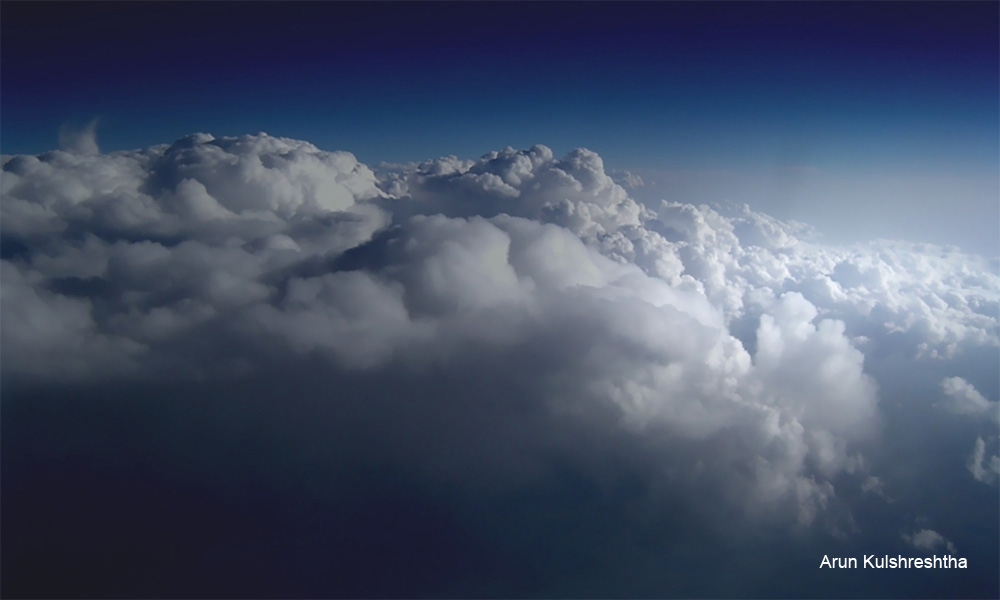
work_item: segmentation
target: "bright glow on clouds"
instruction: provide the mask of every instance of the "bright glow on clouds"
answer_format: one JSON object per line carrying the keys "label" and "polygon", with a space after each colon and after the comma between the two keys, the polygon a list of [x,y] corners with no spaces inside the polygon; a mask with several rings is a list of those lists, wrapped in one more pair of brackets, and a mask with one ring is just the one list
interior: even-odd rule
{"label": "bright glow on clouds", "polygon": [[[3,379],[14,387],[249,381],[258,376],[295,378],[280,365],[315,365],[308,376],[341,390],[321,398],[373,433],[361,443],[342,424],[330,438],[442,485],[494,495],[544,480],[552,455],[599,486],[628,471],[642,483],[635,509],[656,516],[658,506],[679,506],[711,523],[721,514],[734,526],[754,519],[841,534],[857,530],[846,498],[856,491],[876,503],[896,494],[880,446],[894,425],[884,410],[909,394],[898,377],[876,378],[901,364],[938,372],[969,358],[994,356],[1000,344],[1000,278],[982,258],[935,246],[878,241],[845,248],[810,243],[810,228],[757,213],[745,205],[640,204],[607,174],[598,154],[581,148],[557,159],[547,147],[492,152],[476,161],[447,157],[409,165],[380,165],[378,175],[346,152],[323,152],[309,143],[259,134],[228,139],[196,133],[169,145],[104,155],[82,141],[43,155],[2,157]],[[952,413],[997,419],[997,404],[959,376],[948,376],[921,392],[929,405],[943,390]],[[967,468],[978,481],[995,482],[999,462],[979,436]],[[927,528],[904,538],[920,549],[955,548],[941,534]],[[363,394],[343,382],[367,377]],[[642,185],[626,173],[626,185]]]}

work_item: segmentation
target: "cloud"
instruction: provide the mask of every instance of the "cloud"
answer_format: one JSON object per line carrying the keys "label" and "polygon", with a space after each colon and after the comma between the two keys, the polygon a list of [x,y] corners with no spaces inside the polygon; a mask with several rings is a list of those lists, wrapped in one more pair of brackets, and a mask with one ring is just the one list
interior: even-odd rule
{"label": "cloud", "polygon": [[862,491],[866,493],[872,493],[881,497],[884,497],[884,484],[875,476],[868,476],[861,487]]}
{"label": "cloud", "polygon": [[[574,398],[571,412],[609,411],[640,439],[660,430],[695,441],[711,439],[732,428],[743,432],[718,461],[720,477],[738,456],[757,456],[753,476],[740,483],[764,502],[789,498],[807,524],[832,491],[824,480],[850,465],[850,441],[874,419],[875,387],[862,372],[863,359],[835,320],[814,322],[818,311],[798,293],[783,294],[762,318],[754,357],[726,330],[724,317],[696,285],[675,287],[629,263],[623,229],[639,239],[656,236],[640,228],[640,207],[604,173],[600,157],[583,149],[556,160],[547,148],[492,153],[473,164],[441,158],[406,176],[408,196],[392,198],[377,188],[371,172],[344,153],[322,153],[308,144],[263,136],[218,139],[198,133],[165,148],[86,159],[67,154],[12,159],[5,168],[18,177],[10,188],[9,234],[16,239],[77,229],[87,232],[83,247],[65,234],[49,253],[32,254],[24,266],[49,291],[96,278],[102,294],[55,295],[53,300],[74,304],[74,319],[93,339],[114,339],[146,356],[146,370],[170,363],[176,375],[210,368],[164,351],[167,343],[184,345],[207,328],[223,327],[220,336],[258,335],[250,344],[327,357],[337,368],[385,368],[392,360],[419,369],[480,347],[523,347],[536,336],[577,341],[584,354],[558,343],[549,350],[565,360],[563,393]],[[63,335],[42,336],[15,326],[7,339],[38,339],[31,365],[55,361],[70,343]],[[417,207],[393,212],[394,227],[382,230],[380,215],[403,203]],[[38,300],[13,296],[9,311],[26,310]],[[7,364],[11,375],[24,375],[30,369],[17,358]],[[97,364],[87,363],[86,378],[110,375]],[[548,373],[540,373],[526,387],[547,386]],[[23,206],[43,207],[47,218],[37,219]],[[29,199],[39,185],[63,186]],[[58,269],[53,256],[72,265]]]}
{"label": "cloud", "polygon": [[986,444],[982,437],[977,437],[973,452],[968,458],[967,467],[970,472],[977,481],[989,484],[996,482],[1000,473],[1000,456],[995,455],[987,457],[986,452]]}
{"label": "cloud", "polygon": [[995,423],[1000,423],[1000,403],[987,401],[971,384],[959,377],[952,377],[941,380],[941,387],[949,400],[945,407],[958,414],[985,418],[991,420]]}
{"label": "cloud", "polygon": [[99,119],[93,119],[87,125],[82,128],[75,128],[65,123],[60,129],[59,134],[59,146],[62,150],[78,154],[99,154],[99,148],[96,141],[96,130]]}
{"label": "cloud", "polygon": [[[941,387],[948,400],[943,406],[954,414],[977,419],[989,423],[987,438],[995,442],[998,438],[995,427],[1000,423],[1000,403],[987,400],[973,385],[960,377],[949,377],[941,380]],[[981,435],[976,438],[973,451],[966,459],[966,467],[976,481],[988,484],[995,482],[1000,471],[1000,457],[987,455],[986,450],[986,439]]]}
{"label": "cloud", "polygon": [[914,547],[925,551],[932,552],[937,548],[943,546],[949,554],[953,555],[957,554],[957,550],[953,544],[939,533],[930,529],[923,529],[908,535],[904,534],[902,538]]}
{"label": "cloud", "polygon": [[645,184],[641,176],[628,170],[614,170],[611,174],[615,181],[627,189],[633,189],[645,186]]}
{"label": "cloud", "polygon": [[[274,546],[296,556],[385,551],[368,539],[375,527],[350,529],[351,511],[381,523],[394,511],[436,521],[454,546],[440,555],[443,564],[465,553],[497,551],[490,563],[532,570],[534,583],[500,586],[501,595],[575,595],[591,584],[607,595],[652,595],[665,584],[658,564],[704,538],[728,548],[763,538],[787,545],[794,531],[849,537],[862,528],[867,501],[851,495],[916,497],[893,457],[908,418],[922,418],[943,389],[956,406],[982,408],[991,372],[967,366],[988,363],[998,347],[1000,280],[979,258],[938,247],[883,241],[848,247],[819,245],[806,227],[757,213],[745,205],[639,204],[605,171],[600,155],[581,148],[559,159],[546,146],[492,152],[475,161],[449,157],[370,170],[352,155],[264,134],[225,138],[196,133],[168,145],[102,155],[64,151],[3,158],[0,233],[3,237],[2,378],[18,406],[59,402],[73,389],[76,410],[92,415],[128,413],[154,443],[120,432],[121,452],[204,491],[205,501],[257,505],[273,497],[285,525]],[[386,587],[383,595],[466,595],[506,576],[480,573],[477,584]],[[80,428],[69,427],[64,441],[105,473],[119,462]],[[224,543],[213,540],[196,550],[201,560],[229,554]],[[977,479],[990,473],[980,438],[971,468]],[[422,537],[405,518],[395,542],[407,545]],[[41,437],[22,442],[24,448],[50,450]],[[371,580],[344,566],[344,581]],[[896,370],[917,368],[919,376],[899,378]],[[35,490],[28,468],[18,481]]]}

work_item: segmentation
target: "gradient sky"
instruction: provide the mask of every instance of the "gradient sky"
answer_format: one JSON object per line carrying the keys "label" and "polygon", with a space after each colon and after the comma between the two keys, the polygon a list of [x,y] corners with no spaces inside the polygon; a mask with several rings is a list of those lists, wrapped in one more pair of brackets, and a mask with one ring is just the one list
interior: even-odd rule
{"label": "gradient sky", "polygon": [[[649,189],[635,195],[645,201],[746,202],[775,216],[814,222],[831,238],[858,239],[873,235],[954,244],[991,256],[1000,254],[996,233],[998,184],[998,4],[986,2],[780,3],[262,3],[46,4],[3,3],[1,147],[4,153],[39,153],[55,147],[61,126],[80,127],[97,118],[100,149],[110,151],[167,143],[196,130],[229,136],[260,131],[311,141],[322,148],[349,150],[368,164],[417,160],[451,154],[470,159],[508,145],[521,149],[542,142],[561,154],[580,145],[599,152],[610,169],[643,170]],[[890,224],[905,211],[913,225]],[[728,184],[719,188],[719,178],[707,173],[727,172]],[[845,210],[868,225],[843,220]],[[980,214],[970,232],[968,213]]]}
{"label": "gradient sky", "polygon": [[78,4],[68,5],[5,3],[3,10],[3,152],[39,152],[52,148],[60,124],[100,118],[99,136],[104,150],[126,149],[171,140],[198,129],[229,135],[260,130],[350,150],[367,162],[414,160],[458,152],[475,156],[505,144],[523,148],[542,140],[558,151],[581,145],[596,149],[612,163],[634,167],[731,167],[764,163],[967,169],[995,168],[997,161],[997,5],[993,3],[548,3],[369,3]]}

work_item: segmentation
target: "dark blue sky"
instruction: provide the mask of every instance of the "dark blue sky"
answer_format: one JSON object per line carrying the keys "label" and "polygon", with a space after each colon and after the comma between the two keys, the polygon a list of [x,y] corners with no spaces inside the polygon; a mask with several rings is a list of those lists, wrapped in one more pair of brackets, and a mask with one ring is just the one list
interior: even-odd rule
{"label": "dark blue sky", "polygon": [[727,168],[769,164],[817,164],[822,167],[994,169],[998,158],[998,5],[994,3],[568,3],[142,3],[68,4],[4,2],[2,9],[2,152],[37,153],[54,147],[60,125],[99,118],[98,139],[104,151],[168,142],[194,130],[222,135],[261,132],[307,139],[326,149],[349,149],[366,162],[414,160],[451,153],[472,157],[505,145],[549,144],[558,153],[580,145],[599,151],[610,166],[634,168]]}

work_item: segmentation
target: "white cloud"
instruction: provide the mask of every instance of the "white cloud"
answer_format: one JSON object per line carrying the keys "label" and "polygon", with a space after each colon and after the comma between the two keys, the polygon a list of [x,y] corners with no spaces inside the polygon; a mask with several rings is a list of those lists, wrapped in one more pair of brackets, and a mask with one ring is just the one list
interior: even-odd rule
{"label": "white cloud", "polygon": [[990,484],[996,482],[1000,473],[1000,456],[994,455],[989,457],[986,453],[986,443],[982,437],[977,437],[972,454],[968,457],[967,464],[967,468],[976,480],[985,483]]}
{"label": "white cloud", "polygon": [[938,532],[930,529],[922,529],[909,535],[905,534],[901,537],[906,541],[916,548],[929,552],[931,552],[940,547],[944,547],[949,554],[953,555],[957,554],[957,550],[953,544]]}
{"label": "white cloud", "polygon": [[108,155],[87,155],[57,151],[37,157],[20,155],[4,162],[3,184],[2,233],[7,237],[23,238],[44,233],[66,232],[69,227],[107,238],[169,239],[176,238],[220,239],[229,236],[254,239],[305,227],[297,236],[310,243],[321,243],[329,250],[346,248],[332,239],[318,240],[310,232],[319,233],[313,216],[324,215],[340,219],[337,229],[358,241],[348,230],[358,230],[362,240],[383,223],[384,213],[366,201],[382,196],[373,172],[346,152],[321,152],[309,143],[263,135],[218,139],[206,134],[193,134],[171,145]]}
{"label": "white cloud", "polygon": [[960,377],[952,377],[941,380],[941,386],[948,399],[946,407],[950,410],[958,414],[980,417],[991,420],[995,423],[1000,423],[1000,402],[990,402],[969,383]]}
{"label": "white cloud", "polygon": [[[807,229],[738,206],[714,207],[665,202],[654,210],[639,204],[607,174],[598,154],[581,148],[558,160],[547,147],[493,152],[474,162],[451,157],[405,165],[381,165],[378,176],[348,153],[322,151],[306,142],[260,135],[221,139],[197,133],[169,145],[105,155],[63,151],[4,158],[0,228],[12,251],[3,259],[3,376],[38,386],[86,381],[237,380],[289,363],[322,365],[311,375],[321,381],[371,374],[372,397],[384,398],[386,434],[364,442],[423,473],[490,488],[509,478],[531,479],[554,451],[585,472],[603,449],[637,474],[656,503],[668,498],[695,509],[781,520],[787,512],[801,526],[821,519],[839,501],[835,481],[855,476],[865,491],[881,492],[881,480],[866,470],[863,457],[880,435],[879,387],[868,370],[871,354],[939,362],[998,345],[999,278],[975,258],[945,249],[883,242],[847,248],[814,244]],[[483,389],[442,392],[433,402],[411,391],[466,377],[473,372]],[[949,397],[974,408],[986,400],[957,377],[944,384]],[[370,410],[346,390],[328,402],[359,402],[342,410]],[[422,419],[450,424],[427,439]],[[484,443],[465,453],[470,427]],[[980,451],[973,475],[991,469]]]}

